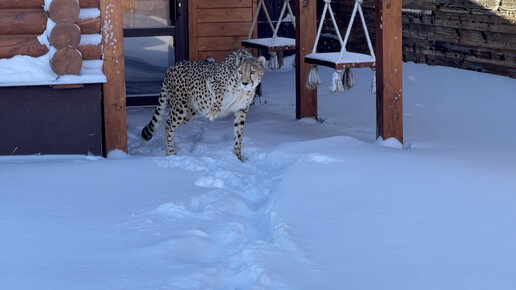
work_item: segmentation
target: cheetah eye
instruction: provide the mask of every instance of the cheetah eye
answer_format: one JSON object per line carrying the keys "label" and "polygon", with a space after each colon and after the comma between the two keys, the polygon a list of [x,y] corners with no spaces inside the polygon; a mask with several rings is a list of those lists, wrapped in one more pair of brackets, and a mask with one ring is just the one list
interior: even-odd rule
{"label": "cheetah eye", "polygon": [[242,74],[242,71],[240,70],[237,72],[240,74]]}
{"label": "cheetah eye", "polygon": [[251,71],[250,73],[251,75],[256,73],[254,72],[256,71]]}

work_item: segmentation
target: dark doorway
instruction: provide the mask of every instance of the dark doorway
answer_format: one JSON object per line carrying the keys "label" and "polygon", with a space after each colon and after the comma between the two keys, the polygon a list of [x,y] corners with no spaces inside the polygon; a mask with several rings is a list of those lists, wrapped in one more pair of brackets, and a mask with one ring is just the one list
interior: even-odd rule
{"label": "dark doorway", "polygon": [[162,81],[166,69],[177,61],[188,58],[188,49],[187,14],[188,0],[123,0],[124,20],[124,43],[125,65],[126,93],[127,106],[156,106]]}

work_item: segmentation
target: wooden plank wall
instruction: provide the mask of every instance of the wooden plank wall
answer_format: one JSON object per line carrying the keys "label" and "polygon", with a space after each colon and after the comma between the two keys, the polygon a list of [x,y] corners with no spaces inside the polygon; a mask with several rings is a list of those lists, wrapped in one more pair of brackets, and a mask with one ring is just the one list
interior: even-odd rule
{"label": "wooden plank wall", "polygon": [[[5,0],[0,2],[0,58],[10,58],[16,55],[27,55],[37,57],[44,55],[48,52],[48,48],[37,40],[37,36],[42,34],[45,31],[47,23],[47,12],[43,10],[44,0],[27,0],[21,1]],[[100,34],[100,17],[92,18],[79,19],[76,23],[79,27],[82,34]],[[99,43],[98,45],[79,45],[78,49],[82,54],[83,60],[96,59],[101,59],[101,47]],[[79,0],[80,9],[89,8],[98,8],[101,0]]]}
{"label": "wooden plank wall", "polygon": [[207,57],[212,57],[218,61],[222,60],[235,49],[241,48],[241,41],[247,38],[252,22],[257,4],[257,0],[189,0],[189,57],[193,60],[203,60]]}
{"label": "wooden plank wall", "polygon": [[[516,0],[403,0],[403,60],[408,61],[454,67],[502,75],[516,78]],[[354,1],[338,0],[333,5],[341,30],[344,30],[350,17]],[[363,8],[370,33],[374,42],[375,10],[374,6],[375,0],[364,0]],[[358,21],[354,25],[354,32],[350,40],[350,48],[362,51],[367,51],[366,44],[361,36],[363,32]],[[327,49],[336,43],[327,39],[325,43]]]}

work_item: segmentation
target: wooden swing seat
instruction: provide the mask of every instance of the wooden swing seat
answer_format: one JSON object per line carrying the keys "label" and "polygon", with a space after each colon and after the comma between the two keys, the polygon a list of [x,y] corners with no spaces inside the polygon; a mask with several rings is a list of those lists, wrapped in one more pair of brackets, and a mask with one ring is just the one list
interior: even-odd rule
{"label": "wooden swing seat", "polygon": [[376,62],[375,57],[370,55],[351,52],[344,52],[341,60],[340,58],[340,52],[328,52],[324,53],[312,53],[305,56],[305,62],[309,64],[320,65],[340,70],[347,68],[371,68],[376,66]]}
{"label": "wooden swing seat", "polygon": [[[282,51],[296,50],[296,38],[291,38],[279,37],[278,33],[280,25],[284,21],[283,17],[286,11],[291,19],[295,19],[294,15],[290,6],[290,0],[284,0],[282,8],[277,21],[276,26],[274,26],[263,0],[259,0],[257,8],[250,31],[248,35],[248,39],[241,42],[241,45],[244,47],[257,49],[266,51],[270,53]],[[272,31],[272,37],[266,38],[252,38],[253,32],[258,19],[258,16],[262,8],[268,23]],[[294,28],[295,30],[295,20],[293,23]]]}
{"label": "wooden swing seat", "polygon": [[272,38],[265,38],[251,39],[243,40],[241,43],[243,47],[252,48],[263,50],[270,52],[284,51],[295,50],[296,48],[296,40],[292,38],[276,37],[273,42]]}
{"label": "wooden swing seat", "polygon": [[[316,40],[313,47],[312,53],[305,56],[305,63],[316,65],[321,65],[340,70],[348,68],[374,68],[376,65],[376,60],[369,34],[361,6],[362,0],[355,0],[353,11],[348,25],[344,39],[342,37],[331,7],[331,0],[324,0],[325,4],[323,10],[316,37]],[[317,48],[324,23],[325,17],[328,11],[332,21],[333,27],[337,35],[338,40],[341,45],[341,51],[337,52],[332,52],[318,53]],[[365,38],[366,38],[370,54],[364,54],[346,51],[346,47],[357,12],[359,13]]]}

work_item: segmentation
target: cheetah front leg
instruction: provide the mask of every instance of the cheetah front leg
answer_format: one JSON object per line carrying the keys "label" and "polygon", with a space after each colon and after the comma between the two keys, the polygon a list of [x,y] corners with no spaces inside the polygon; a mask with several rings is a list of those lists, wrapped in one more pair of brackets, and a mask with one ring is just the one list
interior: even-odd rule
{"label": "cheetah front leg", "polygon": [[207,116],[210,121],[214,121],[216,117],[220,112],[221,109],[224,96],[224,92],[218,85],[214,85],[212,86],[211,87],[211,92],[213,96],[214,94],[214,101]]}
{"label": "cheetah front leg", "polygon": [[244,126],[246,117],[247,111],[248,110],[244,109],[236,112],[235,111],[234,120],[234,144],[233,153],[237,156],[240,161],[244,161],[241,154],[242,140]]}

